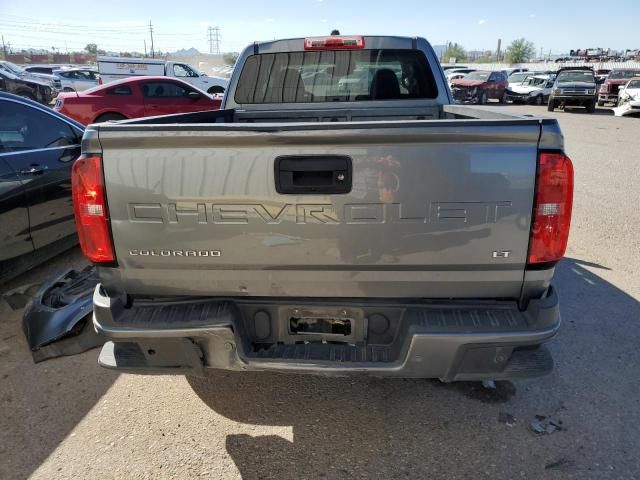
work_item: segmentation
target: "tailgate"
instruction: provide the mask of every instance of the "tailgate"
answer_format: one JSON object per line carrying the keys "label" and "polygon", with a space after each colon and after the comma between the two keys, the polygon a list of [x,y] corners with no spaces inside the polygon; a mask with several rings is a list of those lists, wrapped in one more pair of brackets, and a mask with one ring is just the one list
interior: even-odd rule
{"label": "tailgate", "polygon": [[[107,282],[117,282],[130,294],[329,297],[478,298],[518,298],[522,286],[530,229],[540,123],[532,120],[476,121],[444,121],[266,125],[117,125],[100,127],[107,197],[118,268],[103,275]],[[327,180],[341,188],[326,191]]]}

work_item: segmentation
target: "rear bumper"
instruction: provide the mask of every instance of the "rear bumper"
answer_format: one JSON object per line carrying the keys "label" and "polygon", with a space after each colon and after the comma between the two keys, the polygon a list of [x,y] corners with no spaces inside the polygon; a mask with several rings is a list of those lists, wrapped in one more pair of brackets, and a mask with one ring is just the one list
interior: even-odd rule
{"label": "rear bumper", "polygon": [[301,302],[301,309],[337,309],[354,319],[354,330],[360,330],[365,340],[317,341],[309,335],[293,336],[282,321],[292,307],[292,299],[278,301],[225,299],[135,304],[127,309],[121,299],[108,297],[98,285],[94,294],[94,324],[96,331],[111,340],[105,344],[99,358],[101,366],[137,373],[200,373],[206,368],[292,372],[334,375],[365,374],[380,376],[438,378],[444,381],[503,379],[540,376],[552,371],[553,362],[547,349],[539,346],[553,337],[560,326],[558,299],[554,289],[550,288],[545,298],[531,301],[526,311],[519,311],[512,303],[488,301],[444,303],[425,302],[402,304],[375,301],[332,302],[329,308],[319,300]]}

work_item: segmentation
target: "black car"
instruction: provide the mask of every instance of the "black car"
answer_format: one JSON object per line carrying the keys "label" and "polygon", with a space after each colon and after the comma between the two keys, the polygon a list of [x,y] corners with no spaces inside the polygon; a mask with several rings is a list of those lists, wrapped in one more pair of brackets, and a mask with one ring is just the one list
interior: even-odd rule
{"label": "black car", "polygon": [[597,100],[597,92],[596,81],[592,67],[566,67],[560,69],[557,76],[548,101],[548,111],[552,111],[558,107],[563,108],[567,106],[571,107],[576,106],[586,108],[587,112],[594,113]]}
{"label": "black car", "polygon": [[84,129],[83,125],[33,101],[0,91],[0,283],[77,244],[76,227],[72,208],[70,175],[73,162],[80,154],[80,144]]}
{"label": "black car", "polygon": [[30,79],[17,76],[6,70],[2,69],[0,72],[0,92],[6,92],[15,94],[19,96],[33,100],[43,104],[50,104],[57,95],[58,92],[45,81],[41,81],[34,79]]}

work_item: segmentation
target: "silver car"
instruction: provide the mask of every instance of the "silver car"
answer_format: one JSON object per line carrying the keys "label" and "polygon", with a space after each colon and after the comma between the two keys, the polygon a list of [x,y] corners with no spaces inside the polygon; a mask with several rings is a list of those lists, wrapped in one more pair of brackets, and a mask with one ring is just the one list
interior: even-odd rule
{"label": "silver car", "polygon": [[99,75],[96,70],[84,68],[75,68],[73,69],[63,69],[54,71],[55,76],[60,79],[62,91],[83,91],[98,85]]}

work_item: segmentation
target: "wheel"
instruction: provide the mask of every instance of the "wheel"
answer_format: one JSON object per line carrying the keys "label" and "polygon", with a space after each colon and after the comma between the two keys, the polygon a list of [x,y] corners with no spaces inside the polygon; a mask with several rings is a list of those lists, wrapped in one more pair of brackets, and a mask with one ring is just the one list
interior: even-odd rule
{"label": "wheel", "polygon": [[602,101],[598,101],[597,104],[599,107],[603,107],[605,104],[606,103]]}
{"label": "wheel", "polygon": [[555,107],[555,103],[554,100],[550,99],[547,106],[547,110],[550,112],[554,111]]}
{"label": "wheel", "polygon": [[507,96],[506,92],[505,91],[499,99],[499,103],[504,104],[508,103]]}
{"label": "wheel", "polygon": [[482,91],[477,97],[477,104],[484,105],[487,103],[488,99],[488,97],[486,91]]}
{"label": "wheel", "polygon": [[37,101],[36,97],[35,96],[31,91],[27,90],[20,90],[16,92],[16,95],[35,101]]}
{"label": "wheel", "polygon": [[543,105],[544,101],[543,100],[543,96],[541,95],[537,95],[535,99],[535,105],[539,105],[537,106]]}
{"label": "wheel", "polygon": [[594,113],[596,108],[596,103],[595,101],[586,105],[586,111],[589,113]]}
{"label": "wheel", "polygon": [[220,94],[224,93],[225,90],[224,87],[220,86],[213,86],[207,90],[207,93],[212,94]]}
{"label": "wheel", "polygon": [[93,123],[99,123],[109,121],[123,120],[127,118],[126,117],[120,114],[111,112],[113,113],[106,113],[99,116],[95,119]]}

